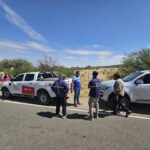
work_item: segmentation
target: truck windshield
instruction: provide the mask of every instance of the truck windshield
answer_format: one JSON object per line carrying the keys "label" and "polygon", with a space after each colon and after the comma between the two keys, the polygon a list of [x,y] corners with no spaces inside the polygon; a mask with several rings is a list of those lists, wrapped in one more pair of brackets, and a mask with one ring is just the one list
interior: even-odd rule
{"label": "truck windshield", "polygon": [[130,74],[124,78],[123,79],[124,82],[128,82],[131,81],[142,74],[144,73],[142,72],[138,71]]}

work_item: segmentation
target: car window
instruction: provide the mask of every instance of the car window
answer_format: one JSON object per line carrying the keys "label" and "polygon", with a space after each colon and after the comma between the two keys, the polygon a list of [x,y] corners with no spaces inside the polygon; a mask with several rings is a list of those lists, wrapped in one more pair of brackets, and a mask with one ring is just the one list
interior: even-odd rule
{"label": "car window", "polygon": [[50,73],[40,73],[38,76],[38,78],[42,78],[41,77],[44,79],[51,78],[54,76]]}
{"label": "car window", "polygon": [[26,74],[25,79],[25,81],[33,81],[34,79],[34,74]]}
{"label": "car window", "polygon": [[23,81],[24,74],[20,75],[13,79],[13,81]]}
{"label": "car window", "polygon": [[123,79],[124,82],[128,82],[131,81],[142,74],[144,73],[142,72],[137,71],[137,72],[132,73],[127,76],[124,78]]}
{"label": "car window", "polygon": [[150,84],[150,74],[148,74],[143,77],[144,84]]}

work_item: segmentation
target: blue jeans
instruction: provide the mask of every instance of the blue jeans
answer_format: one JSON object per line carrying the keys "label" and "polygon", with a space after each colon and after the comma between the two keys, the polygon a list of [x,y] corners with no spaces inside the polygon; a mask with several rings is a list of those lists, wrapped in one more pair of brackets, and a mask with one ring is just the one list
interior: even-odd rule
{"label": "blue jeans", "polygon": [[79,95],[80,97],[80,88],[74,88],[74,104],[77,105],[75,104],[80,104]]}

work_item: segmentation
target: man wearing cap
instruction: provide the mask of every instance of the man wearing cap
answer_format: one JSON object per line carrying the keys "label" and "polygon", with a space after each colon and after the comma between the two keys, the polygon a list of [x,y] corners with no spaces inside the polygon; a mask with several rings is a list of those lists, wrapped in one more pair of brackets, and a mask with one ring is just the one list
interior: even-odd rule
{"label": "man wearing cap", "polygon": [[66,118],[66,110],[67,100],[66,102],[68,91],[69,91],[69,87],[68,84],[64,81],[65,77],[65,75],[61,74],[63,75],[59,75],[59,79],[55,81],[53,85],[52,84],[52,89],[56,95],[56,116],[61,116],[59,115],[60,109],[60,105],[62,105],[62,111],[63,117],[62,117],[63,119]]}

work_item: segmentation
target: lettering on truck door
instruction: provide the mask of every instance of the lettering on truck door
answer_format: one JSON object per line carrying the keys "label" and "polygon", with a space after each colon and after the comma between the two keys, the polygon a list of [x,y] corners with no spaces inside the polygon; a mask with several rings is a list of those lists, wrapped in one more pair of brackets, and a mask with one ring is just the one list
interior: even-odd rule
{"label": "lettering on truck door", "polygon": [[34,85],[35,87],[35,82],[34,77],[35,79],[35,74],[33,74],[29,73],[31,74],[26,74],[25,77],[24,82],[22,86],[22,94],[25,95],[29,95],[34,96],[35,94],[35,89]]}

